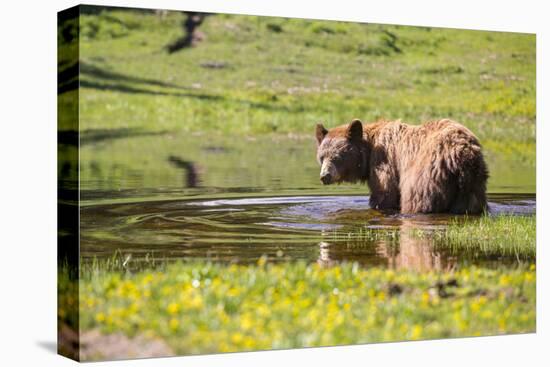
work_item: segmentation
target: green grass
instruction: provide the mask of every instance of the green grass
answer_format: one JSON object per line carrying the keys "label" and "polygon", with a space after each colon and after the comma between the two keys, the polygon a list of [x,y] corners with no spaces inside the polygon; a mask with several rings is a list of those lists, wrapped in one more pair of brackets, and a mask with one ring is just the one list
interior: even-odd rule
{"label": "green grass", "polygon": [[[472,267],[451,273],[420,273],[373,268],[366,270],[349,263],[329,268],[301,263],[281,265],[266,265],[261,259],[258,265],[246,266],[193,263],[178,263],[166,266],[161,270],[145,270],[134,273],[107,270],[103,267],[90,267],[83,271],[80,287],[80,327],[82,331],[98,328],[107,333],[120,331],[130,336],[142,334],[163,339],[179,354],[188,354],[360,343],[532,332],[535,328],[535,266],[491,270]],[[60,302],[60,312],[71,306],[62,298]]]}
{"label": "green grass", "polygon": [[445,230],[428,233],[419,229],[415,232],[420,236],[432,236],[436,247],[449,249],[456,254],[460,253],[505,256],[514,256],[521,259],[534,259],[536,254],[536,216],[512,216],[502,215],[494,217],[485,216],[472,220],[455,219],[447,226]]}
{"label": "green grass", "polygon": [[[500,153],[507,152],[510,146],[519,147],[506,154],[534,164],[535,138],[535,35],[526,34],[380,25],[250,16],[216,15],[207,18],[200,28],[206,38],[197,46],[169,56],[162,48],[181,35],[180,23],[183,15],[174,11],[162,19],[154,14],[140,11],[107,10],[96,14],[84,14],[81,20],[81,85],[80,120],[82,130],[133,128],[143,131],[210,131],[217,134],[248,135],[272,133],[311,134],[315,122],[323,121],[330,126],[347,122],[357,116],[369,122],[380,118],[399,119],[414,123],[449,116],[463,123],[476,133],[490,150]],[[208,63],[219,63],[222,68],[207,68]]]}

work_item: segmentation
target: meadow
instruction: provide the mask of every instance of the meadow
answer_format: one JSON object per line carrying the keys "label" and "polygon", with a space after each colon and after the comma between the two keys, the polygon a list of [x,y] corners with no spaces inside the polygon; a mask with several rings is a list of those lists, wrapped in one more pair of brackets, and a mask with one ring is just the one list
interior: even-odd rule
{"label": "meadow", "polygon": [[[204,263],[177,263],[162,267],[154,271],[126,272],[122,269],[108,270],[102,265],[89,266],[83,270],[80,288],[81,330],[99,329],[104,333],[122,333],[132,338],[138,335],[165,341],[175,354],[195,354],[351,344],[377,342],[459,337],[532,332],[535,328],[535,265],[524,265],[513,269],[484,269],[468,267],[453,273],[417,273],[375,268],[365,270],[351,264],[325,268],[300,262],[287,265],[266,264],[261,258],[257,265],[245,266]],[[71,306],[62,298],[60,312]]]}
{"label": "meadow", "polygon": [[[488,213],[478,217],[431,218],[423,228],[411,219],[355,208],[351,211],[322,206],[322,196],[369,195],[366,185],[319,186],[313,133],[316,121],[330,128],[357,117],[366,122],[393,118],[414,124],[440,118],[456,119],[475,133],[481,141],[490,171],[489,191],[498,205],[504,205],[499,194],[535,194],[536,135],[535,72],[535,35],[525,34],[217,14],[207,16],[199,28],[201,39],[195,46],[169,54],[165,47],[182,35],[182,12],[159,14],[146,10],[84,8],[80,20],[79,51],[79,90],[61,85],[60,108],[79,111],[80,166],[60,172],[68,177],[80,177],[81,249],[80,283],[61,265],[59,276],[59,321],[81,331],[161,341],[172,354],[191,354],[535,332],[536,224],[534,199],[527,204],[532,210],[523,214],[524,197],[511,200],[518,212]],[[431,265],[428,271],[381,261],[424,241],[429,244],[429,258],[449,257],[454,265],[444,270]],[[328,263],[316,259],[324,242],[337,251],[374,253],[379,266],[357,264],[352,256]],[[238,199],[298,198],[314,194],[319,203],[238,203]],[[60,45],[76,29],[73,21],[60,26]],[[59,131],[71,133],[70,115],[59,114]],[[59,57],[60,72],[74,68],[62,48]],[[105,357],[91,352],[85,359],[92,360]],[[127,350],[119,350],[119,358],[130,356]]]}
{"label": "meadow", "polygon": [[195,47],[170,55],[163,47],[181,36],[180,22],[185,18],[180,12],[170,12],[163,18],[148,12],[116,10],[81,16],[80,69],[80,109],[82,138],[92,137],[104,129],[113,133],[118,129],[130,129],[137,133],[176,131],[234,134],[298,133],[310,135],[315,122],[322,121],[329,126],[346,123],[356,116],[368,122],[380,119],[401,119],[412,124],[446,116],[460,121],[477,134],[486,148],[534,163],[535,123],[535,35],[430,28],[217,14],[206,19],[200,29],[205,39]]}

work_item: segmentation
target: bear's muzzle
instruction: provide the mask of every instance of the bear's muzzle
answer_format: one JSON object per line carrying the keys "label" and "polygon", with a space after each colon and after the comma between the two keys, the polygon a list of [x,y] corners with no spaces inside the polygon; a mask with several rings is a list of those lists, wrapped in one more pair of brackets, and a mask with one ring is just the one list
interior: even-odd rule
{"label": "bear's muzzle", "polygon": [[332,177],[330,173],[326,173],[320,177],[321,182],[325,185],[328,185],[332,183]]}

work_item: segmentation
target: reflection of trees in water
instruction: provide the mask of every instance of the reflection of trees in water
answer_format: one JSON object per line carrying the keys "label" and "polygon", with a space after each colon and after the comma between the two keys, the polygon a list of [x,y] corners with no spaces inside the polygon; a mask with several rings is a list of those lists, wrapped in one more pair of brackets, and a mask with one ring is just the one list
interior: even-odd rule
{"label": "reflection of trees in water", "polygon": [[445,271],[452,270],[456,265],[456,259],[435,250],[435,244],[432,237],[419,237],[414,232],[418,225],[407,219],[402,219],[394,236],[389,236],[371,241],[367,240],[357,240],[343,244],[337,242],[333,243],[325,242],[320,243],[320,252],[317,262],[324,266],[331,266],[343,262],[357,262],[366,266],[382,266],[397,269],[411,270],[424,272],[432,270]]}

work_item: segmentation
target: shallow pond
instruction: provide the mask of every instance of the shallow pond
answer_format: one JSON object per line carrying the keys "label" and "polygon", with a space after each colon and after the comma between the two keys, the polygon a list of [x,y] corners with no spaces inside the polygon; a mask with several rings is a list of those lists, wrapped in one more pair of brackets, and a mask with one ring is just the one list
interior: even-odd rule
{"label": "shallow pond", "polygon": [[[440,230],[454,217],[449,215],[420,215],[406,216],[391,212],[379,212],[368,207],[368,187],[360,185],[340,185],[325,187],[319,183],[314,143],[312,139],[286,137],[265,137],[249,139],[201,135],[193,136],[166,134],[133,134],[129,130],[118,137],[90,132],[81,135],[81,165],[80,254],[84,261],[121,254],[136,263],[145,260],[204,259],[226,262],[253,263],[263,256],[269,261],[291,261],[299,259],[328,265],[342,261],[355,261],[365,266],[383,266],[419,269],[448,269],[468,263],[486,263],[509,260],[484,257],[477,254],[451,254],[435,249],[429,238],[420,238],[412,234],[411,229]],[[486,152],[491,178],[489,184],[490,214],[535,215],[535,168]]]}

